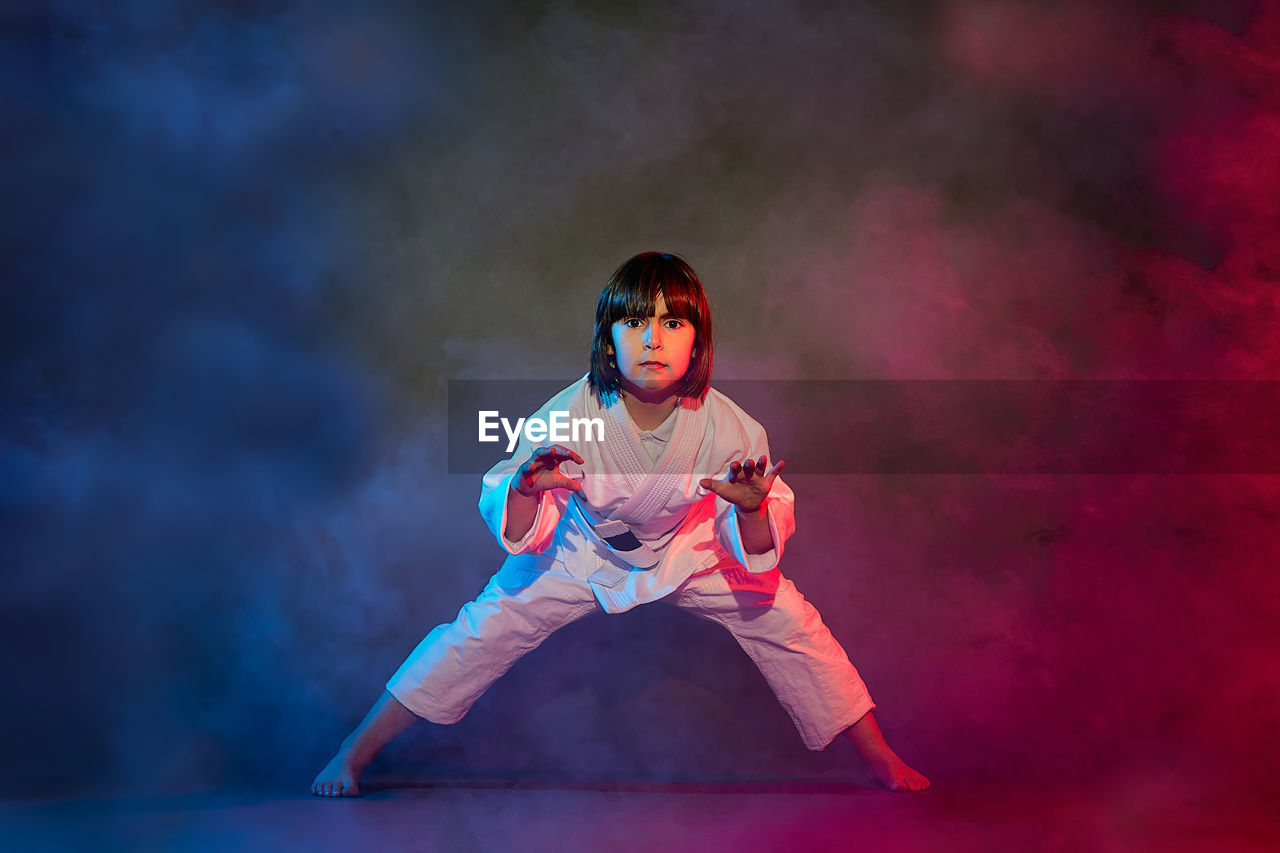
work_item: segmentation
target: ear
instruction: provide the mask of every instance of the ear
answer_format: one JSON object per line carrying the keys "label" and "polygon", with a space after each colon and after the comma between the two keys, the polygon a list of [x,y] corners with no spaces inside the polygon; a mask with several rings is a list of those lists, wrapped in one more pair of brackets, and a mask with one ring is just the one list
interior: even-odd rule
{"label": "ear", "polygon": [[605,350],[607,355],[615,355],[615,350],[614,346],[610,344],[606,344]]}

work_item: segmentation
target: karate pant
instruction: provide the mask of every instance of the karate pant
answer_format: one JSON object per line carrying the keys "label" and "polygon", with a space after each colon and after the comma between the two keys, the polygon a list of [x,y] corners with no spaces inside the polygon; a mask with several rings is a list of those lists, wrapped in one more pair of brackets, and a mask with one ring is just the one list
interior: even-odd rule
{"label": "karate pant", "polygon": [[[777,568],[757,575],[733,566],[699,572],[662,600],[725,626],[759,669],[793,721],[807,749],[822,750],[843,731],[875,707],[863,681],[814,608]],[[533,649],[557,629],[591,613],[604,612],[587,583],[560,572],[536,573],[505,567],[493,576],[477,599],[464,605],[454,622],[438,626],[427,635],[387,683],[386,688],[406,709],[431,722],[448,724],[459,721],[482,694],[522,656]]]}

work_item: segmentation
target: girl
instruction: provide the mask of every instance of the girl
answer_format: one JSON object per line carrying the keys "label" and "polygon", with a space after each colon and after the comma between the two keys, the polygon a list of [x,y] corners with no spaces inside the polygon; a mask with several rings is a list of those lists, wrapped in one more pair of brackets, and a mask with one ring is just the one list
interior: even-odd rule
{"label": "girl", "polygon": [[794,527],[792,491],[779,477],[784,461],[771,466],[764,428],[709,384],[714,356],[710,309],[698,277],[686,262],[670,254],[651,252],[635,256],[621,265],[604,288],[597,306],[590,372],[544,405],[535,416],[547,422],[553,410],[577,418],[600,418],[605,424],[603,439],[535,447],[524,438],[511,458],[495,465],[483,478],[480,513],[509,556],[476,600],[465,605],[454,622],[434,628],[388,681],[385,692],[313,782],[312,793],[322,796],[358,796],[361,771],[386,743],[420,719],[446,725],[460,720],[482,693],[518,659],[559,628],[592,612],[616,613],[660,599],[725,626],[760,669],[810,750],[821,750],[843,733],[879,782],[894,791],[923,791],[930,783],[888,747],[871,711],[875,707],[861,678],[814,609],[776,567]]}

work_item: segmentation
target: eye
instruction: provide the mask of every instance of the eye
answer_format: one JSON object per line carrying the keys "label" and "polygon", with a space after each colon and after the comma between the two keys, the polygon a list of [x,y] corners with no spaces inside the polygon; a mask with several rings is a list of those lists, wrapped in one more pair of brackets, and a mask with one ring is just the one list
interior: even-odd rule
{"label": "eye", "polygon": [[667,328],[674,330],[682,328],[686,323],[682,320],[673,318],[666,321]]}
{"label": "eye", "polygon": [[625,326],[629,328],[637,328],[643,324],[642,319],[633,317],[631,318],[626,318],[622,321]]}

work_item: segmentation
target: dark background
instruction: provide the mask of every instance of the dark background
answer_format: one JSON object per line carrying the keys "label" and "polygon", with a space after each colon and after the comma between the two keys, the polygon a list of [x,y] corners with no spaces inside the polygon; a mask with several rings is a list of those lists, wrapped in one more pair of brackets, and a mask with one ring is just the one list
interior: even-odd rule
{"label": "dark background", "polygon": [[[759,380],[1276,380],[1280,348],[1280,2],[1066,2],[439,3],[139,2],[8,2],[0,13],[3,216],[3,431],[0,435],[6,792],[181,791],[233,786],[305,787],[418,639],[478,592],[502,556],[475,513],[479,477],[446,473],[445,387],[449,379],[575,379],[585,371],[593,303],[606,276],[628,255],[653,248],[683,253],[702,275],[715,306],[718,378]],[[783,567],[818,608],[869,684],[890,743],[937,782],[1008,778],[1093,784],[1120,802],[1276,798],[1280,659],[1276,476],[1259,474],[797,474],[798,526]],[[386,751],[371,772],[401,776],[606,779],[861,777],[847,743],[809,754],[750,662],[720,629],[656,605],[572,625],[523,660],[455,728],[415,731]],[[778,407],[751,413],[780,434],[828,413]],[[919,426],[945,442],[947,423]]]}

